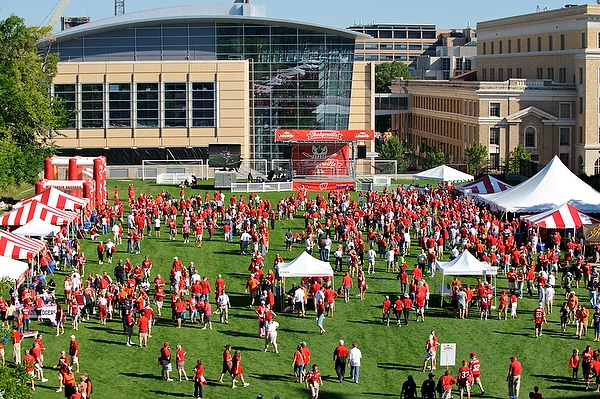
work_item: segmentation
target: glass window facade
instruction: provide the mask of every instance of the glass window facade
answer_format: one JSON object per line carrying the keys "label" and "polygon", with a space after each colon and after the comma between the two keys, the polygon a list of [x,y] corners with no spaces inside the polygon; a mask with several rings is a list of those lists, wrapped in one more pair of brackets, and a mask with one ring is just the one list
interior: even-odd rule
{"label": "glass window facade", "polygon": [[[76,84],[58,84],[54,86],[54,95],[62,100],[66,109],[71,111],[77,108],[76,97]],[[76,128],[76,118],[74,118],[69,120],[68,128]]]}
{"label": "glass window facade", "polygon": [[[255,158],[274,159],[282,157],[282,145],[274,141],[274,130],[282,128],[309,129],[347,129],[348,125],[355,42],[355,37],[339,35],[332,31],[308,29],[304,26],[280,26],[268,20],[263,23],[230,23],[216,22],[170,23],[166,22],[143,26],[119,27],[107,32],[83,34],[53,43],[51,51],[60,53],[61,62],[111,61],[222,60],[251,60],[252,64],[250,80],[253,87],[251,102],[253,118],[250,148],[251,156]],[[81,128],[104,127],[104,119],[110,127],[121,126],[185,128],[190,127],[214,127],[217,123],[217,88],[214,83],[168,82],[161,84],[151,82],[136,84],[134,109],[131,87],[127,90],[120,85],[108,90],[108,116],[104,118],[104,98],[103,85],[82,85]],[[161,125],[161,111],[165,120]]]}

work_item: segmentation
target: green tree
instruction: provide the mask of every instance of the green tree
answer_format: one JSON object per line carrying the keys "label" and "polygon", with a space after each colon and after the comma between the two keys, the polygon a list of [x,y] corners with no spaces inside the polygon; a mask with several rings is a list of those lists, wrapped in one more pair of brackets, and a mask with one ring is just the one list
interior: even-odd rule
{"label": "green tree", "polygon": [[488,149],[485,145],[475,142],[469,147],[465,151],[466,158],[465,156],[464,162],[467,164],[469,173],[477,175],[488,169],[489,164],[488,153]]}
{"label": "green tree", "polygon": [[[398,173],[406,171],[407,150],[404,144],[396,137],[389,137],[381,147],[380,152],[380,158],[387,160],[397,160],[397,169]],[[391,173],[391,170],[387,171],[381,171],[384,173]]]}
{"label": "green tree", "polygon": [[422,158],[422,164],[424,169],[430,169],[439,166],[448,162],[448,156],[443,152],[431,146],[425,145],[420,146],[420,152],[425,155]]}
{"label": "green tree", "polygon": [[410,79],[410,73],[408,67],[403,63],[394,61],[390,63],[381,63],[375,66],[375,72],[376,75],[375,80],[375,89],[376,93],[391,93],[391,89],[390,87],[394,79],[399,78]]}
{"label": "green tree", "polygon": [[527,153],[526,149],[520,144],[512,150],[509,154],[507,162],[507,174],[513,174],[517,175],[521,174],[521,166],[524,161],[530,161],[531,158],[529,153]]}
{"label": "green tree", "polygon": [[0,397],[4,399],[29,399],[33,398],[33,392],[30,387],[30,377],[26,372],[24,367],[20,365],[15,368],[4,367],[0,367]]}
{"label": "green tree", "polygon": [[52,99],[49,95],[49,88],[57,71],[58,56],[54,54],[41,56],[35,43],[46,34],[49,28],[27,27],[22,18],[12,15],[4,20],[0,20],[0,188],[25,182],[32,183],[36,181],[43,166],[43,159],[53,153],[55,149],[53,138],[57,135],[57,130],[66,126],[72,114],[65,110],[62,101]]}

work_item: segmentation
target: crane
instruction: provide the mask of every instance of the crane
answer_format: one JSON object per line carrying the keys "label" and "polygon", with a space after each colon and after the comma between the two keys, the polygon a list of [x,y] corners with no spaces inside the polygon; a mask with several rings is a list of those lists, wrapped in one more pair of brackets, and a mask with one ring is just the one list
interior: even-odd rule
{"label": "crane", "polygon": [[58,4],[49,19],[47,26],[49,26],[52,28],[55,26],[63,14],[70,2],[70,0],[60,0]]}

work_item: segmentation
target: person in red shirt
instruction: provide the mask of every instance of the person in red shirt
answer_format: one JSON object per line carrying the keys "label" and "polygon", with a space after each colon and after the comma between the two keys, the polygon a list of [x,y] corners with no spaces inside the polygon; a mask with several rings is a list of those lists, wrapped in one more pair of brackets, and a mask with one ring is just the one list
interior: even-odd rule
{"label": "person in red shirt", "polygon": [[390,326],[391,300],[390,302],[389,296],[386,295],[382,305],[382,324],[387,324],[385,325]]}
{"label": "person in red shirt", "polygon": [[535,337],[537,338],[542,335],[543,324],[546,322],[546,317],[542,302],[538,303],[538,307],[534,310],[533,315],[535,326]]}
{"label": "person in red shirt", "polygon": [[342,284],[344,295],[344,301],[347,303],[349,301],[350,295],[350,290],[353,284],[352,278],[350,277],[349,272],[346,272],[342,280]]}
{"label": "person in red shirt", "polygon": [[292,366],[294,370],[295,380],[295,382],[299,382],[302,383],[303,381],[304,373],[303,375],[304,364],[304,360],[302,352],[302,346],[298,345],[296,350],[294,354],[294,359],[292,363]]}
{"label": "person in red shirt", "polygon": [[223,363],[222,372],[220,376],[219,383],[223,383],[223,377],[224,377],[226,373],[231,375],[232,361],[232,356],[230,352],[231,348],[231,345],[227,344],[223,353]]}
{"label": "person in red shirt", "polygon": [[579,350],[574,348],[572,356],[569,358],[568,365],[572,370],[572,378],[574,379],[578,379],[579,363],[580,363]]}
{"label": "person in red shirt", "polygon": [[195,367],[194,368],[194,398],[203,398],[203,387],[207,382],[204,376],[204,368],[202,359],[198,359]]}
{"label": "person in red shirt", "polygon": [[454,377],[450,375],[450,370],[446,369],[443,376],[440,377],[437,384],[441,384],[443,388],[443,392],[441,396],[441,399],[451,399],[452,397],[451,393],[452,389],[452,386],[457,383],[457,381]]}
{"label": "person in red shirt", "polygon": [[520,389],[522,366],[520,362],[518,361],[516,356],[512,356],[510,359],[510,363],[506,380],[508,383],[508,394],[509,398],[518,398]]}
{"label": "person in red shirt", "polygon": [[329,286],[327,286],[324,290],[323,294],[324,294],[325,305],[326,315],[327,317],[331,312],[331,318],[335,317],[334,316],[335,304],[335,299],[338,295],[336,291]]}
{"label": "person in red shirt", "polygon": [[436,352],[439,345],[437,337],[433,329],[430,334],[426,343],[426,353],[425,357],[422,371],[425,372],[427,365],[428,361],[431,360],[431,366],[430,371],[436,370]]}
{"label": "person in red shirt", "polygon": [[310,389],[310,399],[316,399],[318,398],[320,386],[324,385],[322,381],[321,375],[316,364],[313,364],[311,371],[307,373],[305,381],[306,386]]}
{"label": "person in red shirt", "polygon": [[403,305],[404,307],[403,302],[400,296],[398,295],[394,303],[394,312],[397,322],[397,326],[400,327],[401,325],[400,320],[402,315]]}
{"label": "person in red shirt", "polygon": [[70,359],[70,363],[75,366],[76,364],[76,372],[79,372],[79,346],[77,341],[75,335],[71,335],[70,338],[69,353]]}
{"label": "person in red shirt", "polygon": [[150,323],[144,308],[140,313],[142,315],[137,319],[137,324],[139,331],[139,337],[138,335],[139,343],[139,347],[147,347],[148,342],[149,328]]}
{"label": "person in red shirt", "polygon": [[245,382],[243,375],[243,369],[241,363],[241,350],[236,350],[232,359],[231,368],[232,385],[232,389],[237,388],[237,386],[235,385],[237,377],[239,376],[242,383],[245,388],[251,384]]}
{"label": "person in red shirt", "polygon": [[35,356],[31,355],[29,348],[25,351],[25,355],[23,358],[23,364],[25,368],[26,373],[30,376],[31,388],[33,390],[35,390],[34,375],[34,371],[36,362],[34,357]]}
{"label": "person in red shirt", "polygon": [[347,348],[344,344],[344,340],[340,340],[338,345],[335,349],[333,353],[333,359],[335,363],[335,370],[338,378],[340,382],[343,382],[346,367],[347,359],[349,352]]}
{"label": "person in red shirt", "polygon": [[160,355],[159,360],[161,367],[161,373],[163,380],[169,381],[169,382],[174,380],[170,378],[170,372],[172,371],[171,358],[171,352],[169,346],[169,342],[164,342],[163,347],[160,351]]}
{"label": "person in red shirt", "polygon": [[183,349],[181,345],[177,345],[176,348],[176,365],[178,374],[178,378],[181,382],[183,377],[187,381],[189,380],[186,373],[185,368],[185,356],[187,352]]}
{"label": "person in red shirt", "polygon": [[466,390],[467,394],[467,399],[470,399],[471,395],[471,385],[472,387],[474,377],[472,371],[468,365],[467,360],[462,360],[462,366],[459,368],[457,376],[457,384],[459,388],[460,398],[463,399],[464,393]]}
{"label": "person in red shirt", "polygon": [[471,352],[470,355],[471,360],[469,364],[469,366],[472,372],[473,376],[473,382],[478,385],[481,391],[482,396],[485,392],[481,381],[480,361],[476,356],[476,352]]}

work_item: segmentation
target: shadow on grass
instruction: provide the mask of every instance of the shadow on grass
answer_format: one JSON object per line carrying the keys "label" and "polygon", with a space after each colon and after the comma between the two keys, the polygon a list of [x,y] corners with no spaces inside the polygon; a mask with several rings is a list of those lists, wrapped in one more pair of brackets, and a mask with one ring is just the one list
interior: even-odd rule
{"label": "shadow on grass", "polygon": [[369,392],[365,392],[362,394],[366,395],[384,397],[398,397],[398,395],[397,394],[387,393]]}
{"label": "shadow on grass", "polygon": [[235,337],[243,337],[256,338],[258,334],[244,332],[238,331],[229,330],[225,330],[220,332],[223,333],[223,334]]}
{"label": "shadow on grass", "polygon": [[177,393],[170,391],[150,390],[150,392],[160,395],[176,397],[187,397],[191,395],[184,393]]}
{"label": "shadow on grass", "polygon": [[395,363],[378,363],[377,367],[380,368],[394,370],[399,370],[412,371],[419,372],[421,371],[421,367],[417,365],[407,365]]}
{"label": "shadow on grass", "polygon": [[561,389],[572,390],[574,385],[582,390],[584,387],[579,379],[575,380],[571,377],[565,376],[547,375],[533,374],[530,376],[537,378],[557,383],[569,384],[571,386],[559,388]]}
{"label": "shadow on grass", "polygon": [[158,375],[147,373],[137,373],[121,372],[118,374],[134,378],[152,379],[155,380],[161,380],[161,379],[160,375]]}
{"label": "shadow on grass", "polygon": [[492,332],[497,334],[512,335],[517,335],[525,337],[530,337],[535,338],[533,334],[531,333],[519,333],[512,331],[499,331],[493,330]]}
{"label": "shadow on grass", "polygon": [[96,330],[101,331],[105,333],[112,334],[120,335],[124,335],[123,331],[112,329],[106,329],[105,327],[99,326],[95,326],[85,325],[86,329],[91,330]]}
{"label": "shadow on grass", "polygon": [[[376,319],[372,320],[348,320],[346,321],[352,323],[365,324],[382,325],[381,320],[379,319]],[[403,324],[404,326],[404,323]]]}
{"label": "shadow on grass", "polygon": [[[92,338],[91,341],[101,343],[112,344],[126,346],[124,342],[117,341],[113,341],[101,339]],[[125,342],[126,338],[125,334],[124,333],[123,336]]]}
{"label": "shadow on grass", "polygon": [[251,376],[259,379],[262,381],[279,381],[291,383],[294,379],[294,375],[283,375],[263,374],[253,373],[249,375]]}

